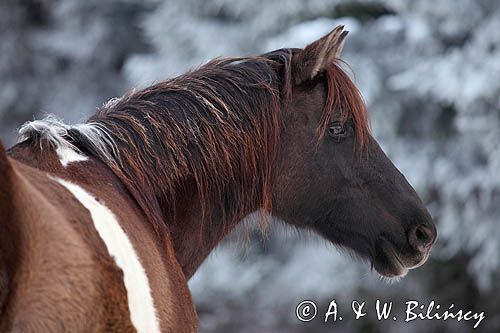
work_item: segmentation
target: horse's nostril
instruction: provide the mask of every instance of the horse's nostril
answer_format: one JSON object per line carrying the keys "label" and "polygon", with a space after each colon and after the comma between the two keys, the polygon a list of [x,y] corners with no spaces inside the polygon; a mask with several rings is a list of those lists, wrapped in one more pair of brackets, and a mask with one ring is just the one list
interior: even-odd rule
{"label": "horse's nostril", "polygon": [[423,228],[417,228],[416,233],[416,235],[417,239],[423,243],[427,243],[427,237],[426,233],[421,229]]}
{"label": "horse's nostril", "polygon": [[412,247],[416,250],[422,252],[426,250],[431,247],[434,242],[436,237],[436,233],[434,229],[424,224],[421,224],[416,227],[412,229],[409,235],[409,242]]}

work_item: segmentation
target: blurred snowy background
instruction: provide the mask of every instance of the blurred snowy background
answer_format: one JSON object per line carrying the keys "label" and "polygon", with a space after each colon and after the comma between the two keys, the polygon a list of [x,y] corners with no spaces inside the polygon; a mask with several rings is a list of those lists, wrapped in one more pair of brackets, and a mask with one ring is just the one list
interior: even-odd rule
{"label": "blurred snowy background", "polygon": [[385,1],[265,0],[158,1],[152,0],[0,0],[0,137],[7,146],[14,142],[15,130],[22,122],[52,113],[69,122],[83,121],[102,103],[129,90],[175,75],[214,57],[256,54],[282,47],[300,47],[327,32],[341,22],[351,31],[342,57],[349,63],[370,110],[374,132],[385,150],[415,187],[430,209],[438,225],[439,239],[428,263],[399,282],[390,284],[380,280],[365,263],[358,263],[314,235],[298,234],[280,225],[273,226],[266,242],[250,227],[250,242],[245,243],[239,229],[208,259],[190,283],[199,314],[201,332],[323,332],[335,330],[346,332],[472,332],[472,322],[440,321],[376,321],[375,317],[324,324],[319,317],[311,323],[300,323],[294,316],[296,305],[303,299],[315,299],[323,312],[334,297],[347,312],[351,300],[366,300],[370,307],[376,298],[393,302],[402,318],[404,300],[435,301],[445,308],[454,303],[455,307],[487,312],[477,332],[500,332],[500,2],[495,0],[389,0]]}

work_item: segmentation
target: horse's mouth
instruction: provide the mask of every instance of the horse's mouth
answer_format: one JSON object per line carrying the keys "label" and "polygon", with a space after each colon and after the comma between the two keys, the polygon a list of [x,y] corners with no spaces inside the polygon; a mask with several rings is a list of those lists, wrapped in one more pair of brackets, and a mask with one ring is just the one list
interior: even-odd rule
{"label": "horse's mouth", "polygon": [[420,253],[409,256],[404,255],[398,252],[392,244],[387,239],[380,237],[375,243],[375,254],[373,260],[373,268],[380,274],[385,277],[393,278],[394,277],[404,277],[408,272],[411,269],[417,268],[425,263],[428,257],[429,251],[425,253]]}

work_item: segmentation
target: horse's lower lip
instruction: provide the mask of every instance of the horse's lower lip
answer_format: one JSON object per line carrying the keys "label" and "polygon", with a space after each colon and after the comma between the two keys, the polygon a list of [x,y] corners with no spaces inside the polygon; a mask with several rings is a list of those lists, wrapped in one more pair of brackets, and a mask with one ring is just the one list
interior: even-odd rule
{"label": "horse's lower lip", "polygon": [[389,241],[383,238],[379,238],[376,242],[375,247],[375,255],[373,261],[373,266],[376,271],[383,276],[388,277],[400,277],[405,276],[408,272],[408,268],[403,263],[396,251],[392,245]]}

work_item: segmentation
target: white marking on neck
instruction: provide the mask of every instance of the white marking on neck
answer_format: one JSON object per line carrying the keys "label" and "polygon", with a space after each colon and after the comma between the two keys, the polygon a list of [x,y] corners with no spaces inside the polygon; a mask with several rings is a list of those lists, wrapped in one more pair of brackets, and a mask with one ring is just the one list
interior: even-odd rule
{"label": "white marking on neck", "polygon": [[80,153],[73,149],[69,146],[65,145],[61,145],[56,148],[56,152],[63,167],[68,167],[66,166],[70,163],[76,162],[87,161],[88,157]]}
{"label": "white marking on neck", "polygon": [[121,227],[117,219],[109,208],[100,203],[91,195],[80,186],[58,178],[53,178],[59,183],[69,190],[81,203],[90,213],[95,227],[98,233],[106,245],[108,251],[115,261],[117,266],[123,270],[124,282],[127,291],[128,305],[131,317],[131,322],[139,333],[153,333],[160,332],[159,324],[157,319],[156,312],[147,276],[130,240]]}

